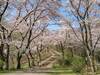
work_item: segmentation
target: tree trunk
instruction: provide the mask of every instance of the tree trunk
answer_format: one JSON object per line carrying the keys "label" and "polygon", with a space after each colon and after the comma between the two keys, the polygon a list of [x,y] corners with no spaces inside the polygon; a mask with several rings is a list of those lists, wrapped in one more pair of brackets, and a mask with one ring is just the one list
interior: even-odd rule
{"label": "tree trunk", "polygon": [[64,47],[61,41],[60,43],[60,47],[62,54],[63,64],[62,62],[63,67],[65,63],[64,64],[65,58]]}
{"label": "tree trunk", "polygon": [[93,52],[92,59],[92,60],[94,71],[95,73],[97,70],[96,62],[95,55],[95,54]]}
{"label": "tree trunk", "polygon": [[30,59],[27,53],[26,56],[28,60],[28,63],[30,69],[31,67]]}
{"label": "tree trunk", "polygon": [[0,52],[0,59],[2,62],[0,66],[0,70],[3,70],[3,65],[5,61],[4,52],[3,54],[4,47],[4,43],[3,45],[1,41]]}
{"label": "tree trunk", "polygon": [[74,56],[74,52],[72,51],[74,51],[71,47],[70,50],[72,59]]}
{"label": "tree trunk", "polygon": [[41,54],[39,48],[37,46],[37,51],[39,59],[39,62],[38,63],[42,62],[41,61]]}
{"label": "tree trunk", "polygon": [[87,50],[86,49],[87,57],[87,66],[88,70],[87,71],[88,75],[95,75],[93,64],[92,60],[93,61],[92,59],[92,55],[89,55],[89,51]]}
{"label": "tree trunk", "polygon": [[35,60],[34,55],[33,57],[31,51],[29,51],[29,54],[32,60],[31,66],[32,64],[32,66],[36,66],[35,65],[34,58]]}
{"label": "tree trunk", "polygon": [[20,62],[21,58],[19,56],[17,59],[17,69],[21,69],[21,63]]}
{"label": "tree trunk", "polygon": [[21,61],[20,63],[21,59],[22,55],[21,54],[20,56],[18,51],[17,58],[17,69],[21,69]]}
{"label": "tree trunk", "polygon": [[15,68],[14,63],[15,65],[14,60],[14,59],[15,58],[11,57],[11,61],[13,66],[11,67]]}
{"label": "tree trunk", "polygon": [[10,47],[7,43],[7,51],[6,62],[6,70],[9,70],[9,47]]}

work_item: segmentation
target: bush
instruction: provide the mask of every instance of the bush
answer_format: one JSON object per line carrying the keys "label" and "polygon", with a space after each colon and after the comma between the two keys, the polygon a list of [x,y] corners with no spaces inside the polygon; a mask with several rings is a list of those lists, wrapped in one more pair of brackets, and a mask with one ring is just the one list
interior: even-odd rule
{"label": "bush", "polygon": [[61,66],[59,64],[55,63],[53,66],[53,68],[60,68]]}
{"label": "bush", "polygon": [[69,66],[71,65],[71,60],[65,59],[64,61],[64,65]]}
{"label": "bush", "polygon": [[4,62],[0,59],[0,68],[3,66]]}
{"label": "bush", "polygon": [[74,58],[73,56],[72,66],[72,70],[75,72],[81,72],[84,67],[85,62],[83,58],[79,56],[75,56]]}
{"label": "bush", "polygon": [[53,66],[53,68],[63,68],[71,66],[72,60],[73,59],[69,57],[68,59],[67,57],[63,60],[62,58],[58,58],[57,63],[56,62]]}
{"label": "bush", "polygon": [[66,56],[64,60],[62,58],[58,58],[57,63],[56,62],[53,66],[53,68],[70,68],[74,71],[72,72],[76,72],[80,73],[83,69],[85,65],[85,61],[83,57],[74,55],[74,57],[68,56]]}

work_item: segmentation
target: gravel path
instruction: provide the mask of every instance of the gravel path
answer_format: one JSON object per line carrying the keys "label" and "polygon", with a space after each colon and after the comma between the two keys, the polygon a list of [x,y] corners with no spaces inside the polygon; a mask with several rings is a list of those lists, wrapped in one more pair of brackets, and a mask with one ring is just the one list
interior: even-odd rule
{"label": "gravel path", "polygon": [[1,75],[47,75],[49,74],[41,73],[7,73],[3,74],[0,74]]}
{"label": "gravel path", "polygon": [[41,73],[2,73],[4,74],[0,74],[1,75],[77,75],[75,74],[53,74]]}

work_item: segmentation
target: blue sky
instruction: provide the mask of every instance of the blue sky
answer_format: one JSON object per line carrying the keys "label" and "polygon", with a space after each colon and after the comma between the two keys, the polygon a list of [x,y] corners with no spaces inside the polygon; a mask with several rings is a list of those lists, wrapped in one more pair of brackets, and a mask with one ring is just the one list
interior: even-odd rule
{"label": "blue sky", "polygon": [[[60,0],[64,7],[60,7],[58,10],[58,11],[64,18],[69,20],[70,21],[74,21],[72,22],[71,22],[73,27],[75,28],[79,27],[75,16],[72,14],[69,8],[65,8],[65,7],[69,1],[70,0]],[[52,30],[56,30],[60,29],[60,26],[56,24],[57,25],[52,25],[48,27]],[[83,8],[82,6],[80,10],[82,13],[84,9]]]}
{"label": "blue sky", "polygon": [[[64,17],[67,18],[69,14],[68,11],[67,13],[64,7],[60,7],[57,11],[58,12]],[[59,24],[55,24],[53,23],[49,25],[51,26],[47,27],[51,30],[56,30],[60,29],[60,28]],[[66,0],[59,0],[62,4],[66,3]]]}
{"label": "blue sky", "polygon": [[[70,19],[74,19],[75,18],[71,13],[70,14],[68,10],[66,11],[64,7],[60,7],[57,11],[59,13],[64,17]],[[16,17],[17,12],[15,8],[13,7],[11,7],[7,13],[9,13],[9,15],[7,15],[6,20],[8,21],[12,20],[15,15]],[[60,29],[60,28],[59,24],[56,23],[55,25],[55,21],[50,21],[48,28],[48,29],[52,30],[56,30]],[[58,0],[61,1],[62,4],[65,5],[67,4],[68,0]],[[25,10],[21,10],[24,12],[25,14]],[[29,7],[31,6],[27,6]],[[25,15],[24,13],[23,15]],[[31,1],[32,0],[30,0],[30,1]],[[31,8],[29,8],[29,9],[30,9]]]}
{"label": "blue sky", "polygon": [[[65,7],[61,7],[56,11],[59,13],[62,15],[64,15],[62,16],[71,21],[75,21],[72,23],[73,27],[77,27],[78,25],[78,24],[75,17],[73,15],[70,11],[70,9],[66,9],[68,10],[66,11]],[[52,30],[56,30],[60,29],[60,28],[59,24],[55,24],[55,22],[54,21],[50,21],[49,24],[48,29]],[[17,9],[13,8],[9,10],[10,12],[9,11],[10,15],[9,14],[7,18],[6,18],[8,21],[12,19],[13,16],[16,16],[16,10]],[[67,5],[68,1],[69,0],[58,0],[62,2],[61,3],[65,6]],[[94,4],[94,8],[98,10],[100,10],[100,7],[99,7],[95,5]],[[84,9],[81,5],[80,11],[83,12],[84,10]],[[95,15],[100,18],[100,14]],[[93,15],[93,14],[94,13],[90,14]],[[24,13],[23,15],[25,15]],[[32,0],[30,0],[30,1],[31,1]],[[24,10],[23,9],[23,11],[24,11]]]}
{"label": "blue sky", "polygon": [[[6,19],[8,21],[13,20],[13,17],[15,17],[17,13],[16,9],[13,7],[11,7],[7,13],[8,14],[10,15],[8,15],[4,14],[7,16]],[[56,30],[60,29],[60,28],[59,24],[56,23],[55,25],[55,21],[50,21],[48,28],[48,29],[52,30]],[[62,14],[64,16],[66,16],[66,11],[65,13],[63,8],[60,8],[56,11]],[[24,12],[25,14],[25,10],[21,10]],[[24,13],[23,16],[25,15]],[[60,0],[62,1],[64,0]],[[27,6],[29,7],[31,6]],[[31,1],[32,0],[30,0],[30,1]],[[31,8],[29,8],[29,9],[30,9]]]}

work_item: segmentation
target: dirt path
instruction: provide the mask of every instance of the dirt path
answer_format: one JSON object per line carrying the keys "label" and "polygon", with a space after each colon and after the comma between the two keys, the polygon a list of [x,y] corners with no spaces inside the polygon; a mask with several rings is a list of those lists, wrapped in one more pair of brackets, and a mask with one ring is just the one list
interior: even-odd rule
{"label": "dirt path", "polygon": [[0,74],[1,75],[77,75],[75,74],[53,74],[41,73],[3,73],[5,74]]}
{"label": "dirt path", "polygon": [[49,75],[45,73],[6,73],[4,74],[0,74],[1,75]]}

